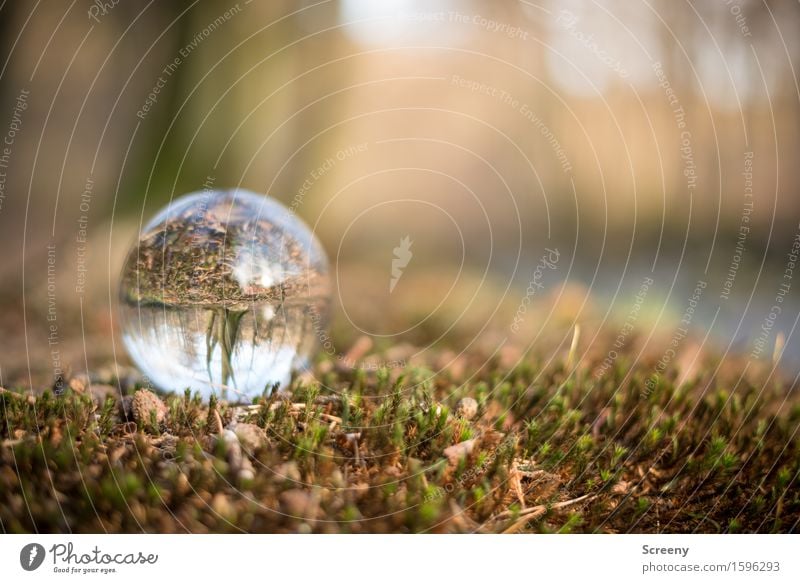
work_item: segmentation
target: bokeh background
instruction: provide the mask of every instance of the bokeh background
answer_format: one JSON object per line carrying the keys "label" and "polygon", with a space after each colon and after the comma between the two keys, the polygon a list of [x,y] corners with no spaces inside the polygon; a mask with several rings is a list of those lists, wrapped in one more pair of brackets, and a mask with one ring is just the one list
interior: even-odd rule
{"label": "bokeh background", "polygon": [[[791,253],[800,229],[800,85],[800,4],[790,1],[722,0],[711,2],[390,0],[187,2],[74,1],[0,4],[0,250],[0,384],[51,382],[60,370],[75,372],[126,360],[114,326],[119,265],[143,223],[176,196],[205,188],[242,187],[278,198],[309,223],[325,245],[335,269],[336,298],[333,337],[342,352],[361,334],[386,350],[405,344],[461,350],[474,345],[532,347],[547,333],[561,339],[552,346],[568,346],[575,323],[617,331],[620,345],[638,342],[672,359],[704,345],[723,357],[743,355],[799,370],[800,342],[795,341],[800,281]],[[390,286],[394,249],[408,236],[413,254],[394,288]],[[608,354],[613,346],[598,346],[586,332],[580,339],[580,353]]]}

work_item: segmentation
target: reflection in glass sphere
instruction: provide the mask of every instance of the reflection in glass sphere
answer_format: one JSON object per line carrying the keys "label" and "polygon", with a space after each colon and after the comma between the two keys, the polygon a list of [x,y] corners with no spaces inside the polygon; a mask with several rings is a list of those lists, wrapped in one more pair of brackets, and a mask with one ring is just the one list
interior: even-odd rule
{"label": "reflection in glass sphere", "polygon": [[305,366],[312,355],[327,319],[330,289],[327,260],[321,245],[304,223],[287,208],[267,197],[240,189],[223,191],[204,191],[180,197],[160,212],[144,229],[135,247],[130,252],[123,267],[120,289],[122,337],[133,360],[155,385],[166,390],[182,390],[189,387],[207,397],[213,393],[232,400],[243,400],[287,384],[295,369]]}

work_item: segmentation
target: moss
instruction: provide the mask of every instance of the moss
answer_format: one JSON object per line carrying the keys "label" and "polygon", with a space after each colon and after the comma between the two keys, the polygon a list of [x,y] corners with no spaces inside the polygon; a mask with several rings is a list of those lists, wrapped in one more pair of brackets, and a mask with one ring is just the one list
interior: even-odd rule
{"label": "moss", "polygon": [[[60,398],[45,390],[36,396],[0,390],[0,525],[11,532],[151,532],[227,532],[233,527],[224,516],[236,516],[236,528],[254,532],[592,532],[796,532],[800,519],[799,397],[788,384],[751,378],[730,391],[741,375],[738,366],[724,366],[677,386],[675,370],[660,375],[658,390],[642,396],[650,372],[641,360],[623,359],[599,379],[590,373],[598,363],[578,362],[570,374],[562,361],[543,366],[534,354],[510,371],[471,353],[460,376],[431,374],[428,364],[417,362],[402,369],[352,370],[337,365],[336,359],[321,358],[311,376],[296,379],[288,391],[238,405],[212,399],[207,405],[190,392],[162,397],[166,409],[163,422],[127,423],[110,399],[99,404],[70,388]],[[220,424],[251,423],[265,430],[265,445],[254,450],[215,438]],[[480,414],[470,420],[451,413],[466,395],[480,403]]]}

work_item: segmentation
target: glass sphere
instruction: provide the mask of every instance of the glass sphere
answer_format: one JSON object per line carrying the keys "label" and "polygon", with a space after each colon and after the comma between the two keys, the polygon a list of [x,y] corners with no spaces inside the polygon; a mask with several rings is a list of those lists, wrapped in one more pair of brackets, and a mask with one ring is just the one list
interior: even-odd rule
{"label": "glass sphere", "polygon": [[125,261],[121,276],[120,293],[122,338],[131,357],[152,383],[165,390],[197,390],[207,397],[212,394],[231,400],[245,400],[289,383],[292,372],[307,365],[324,331],[329,307],[330,289],[327,257],[317,238],[293,212],[272,199],[242,189],[191,193],[173,201],[147,225]]}

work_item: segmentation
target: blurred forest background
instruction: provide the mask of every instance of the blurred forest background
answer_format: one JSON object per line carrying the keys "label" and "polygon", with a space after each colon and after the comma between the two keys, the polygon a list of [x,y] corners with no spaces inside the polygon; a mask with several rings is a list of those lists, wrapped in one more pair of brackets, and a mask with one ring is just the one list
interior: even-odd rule
{"label": "blurred forest background", "polygon": [[[584,318],[615,327],[625,324],[645,277],[654,279],[634,326],[637,337],[665,329],[667,341],[679,325],[699,280],[706,284],[690,324],[694,334],[726,350],[748,353],[771,315],[781,284],[800,285],[784,277],[800,219],[800,88],[800,3],[789,1],[470,1],[375,0],[104,3],[77,1],[0,4],[0,137],[6,143],[0,203],[0,332],[0,366],[6,382],[29,382],[39,371],[49,375],[56,366],[81,370],[122,354],[112,334],[119,267],[141,224],[175,196],[209,187],[237,186],[270,194],[294,210],[319,234],[334,264],[337,298],[335,329],[360,331],[388,342],[428,342],[424,331],[455,329],[486,341],[485,323],[505,331],[547,250],[558,250],[558,265],[547,269],[533,300],[543,318],[564,328]],[[790,290],[766,336],[767,350],[786,339],[785,365],[796,369],[800,350],[792,335],[798,314],[797,289]],[[413,257],[395,290],[388,288],[393,251],[404,236],[413,240]],[[519,342],[531,343],[539,324],[531,313]]]}

